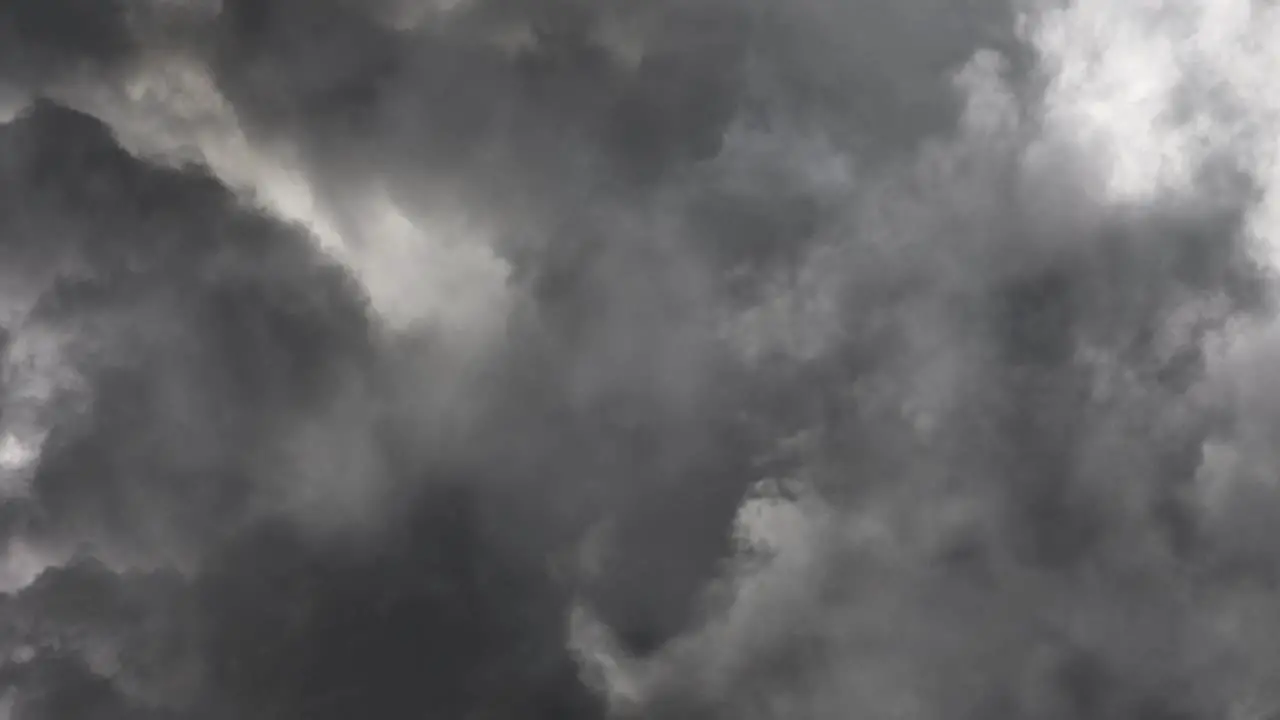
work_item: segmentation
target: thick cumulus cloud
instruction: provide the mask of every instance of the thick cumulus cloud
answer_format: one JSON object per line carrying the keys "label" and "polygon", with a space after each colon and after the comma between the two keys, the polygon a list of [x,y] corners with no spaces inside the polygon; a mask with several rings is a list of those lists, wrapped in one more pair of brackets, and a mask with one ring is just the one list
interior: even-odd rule
{"label": "thick cumulus cloud", "polygon": [[1280,711],[1278,622],[1269,597],[1278,564],[1274,276],[1277,264],[1280,14],[1253,0],[930,1],[200,0],[83,3],[15,0],[0,8],[0,713],[14,720],[296,718],[1261,718]]}

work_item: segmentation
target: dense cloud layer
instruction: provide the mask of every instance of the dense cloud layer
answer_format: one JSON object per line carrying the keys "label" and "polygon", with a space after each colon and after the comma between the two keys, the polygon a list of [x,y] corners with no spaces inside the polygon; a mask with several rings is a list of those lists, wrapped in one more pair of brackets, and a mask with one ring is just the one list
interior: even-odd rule
{"label": "dense cloud layer", "polygon": [[1280,711],[1280,622],[1269,593],[1280,567],[1275,306],[1280,108],[1274,56],[1280,13],[1252,0],[1024,1],[655,0],[145,0],[133,3],[12,0],[0,10],[0,567],[0,719],[29,720],[440,718],[971,718],[1259,719]]}

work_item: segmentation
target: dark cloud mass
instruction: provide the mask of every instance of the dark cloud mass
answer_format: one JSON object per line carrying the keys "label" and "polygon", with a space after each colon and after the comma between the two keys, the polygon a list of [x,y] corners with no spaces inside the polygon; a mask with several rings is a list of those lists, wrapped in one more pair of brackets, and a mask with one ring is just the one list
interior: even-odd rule
{"label": "dark cloud mass", "polygon": [[1272,591],[1280,566],[1275,303],[1277,93],[1265,48],[1280,42],[1278,11],[1246,0],[1172,0],[1151,4],[1033,0],[696,0],[143,0],[131,3],[10,0],[0,10],[0,720],[119,720],[992,718],[1060,720],[1256,720],[1280,713],[1280,626]]}

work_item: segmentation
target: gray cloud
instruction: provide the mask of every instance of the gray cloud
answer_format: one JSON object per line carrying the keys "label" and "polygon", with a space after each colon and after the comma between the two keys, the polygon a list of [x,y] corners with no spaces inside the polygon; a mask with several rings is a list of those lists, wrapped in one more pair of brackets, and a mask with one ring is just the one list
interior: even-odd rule
{"label": "gray cloud", "polygon": [[1274,390],[1272,142],[1279,105],[1250,46],[1266,47],[1277,16],[1236,3],[1180,0],[1143,11],[1101,3],[705,2],[157,1],[78,7],[20,2],[0,12],[0,76],[17,114],[0,125],[0,491],[6,552],[0,571],[0,715],[16,718],[834,718],[839,717],[1254,718],[1276,709],[1271,613]]}

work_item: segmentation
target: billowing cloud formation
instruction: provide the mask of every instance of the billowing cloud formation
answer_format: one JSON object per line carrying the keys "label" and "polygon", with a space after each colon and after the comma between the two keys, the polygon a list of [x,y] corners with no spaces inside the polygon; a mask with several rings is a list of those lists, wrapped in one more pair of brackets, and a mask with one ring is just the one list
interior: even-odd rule
{"label": "billowing cloud formation", "polygon": [[1252,0],[872,2],[484,0],[156,0],[86,3],[16,0],[0,8],[0,677],[2,718],[43,719],[612,718],[1261,718],[1280,711],[1280,625],[1268,593],[1280,558],[1277,508],[1276,267],[1279,14]]}

